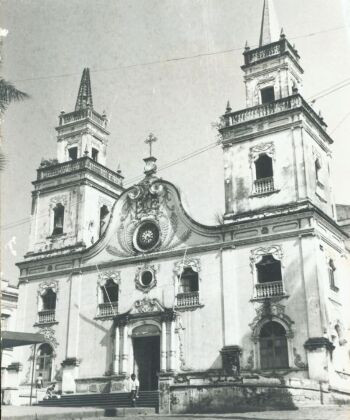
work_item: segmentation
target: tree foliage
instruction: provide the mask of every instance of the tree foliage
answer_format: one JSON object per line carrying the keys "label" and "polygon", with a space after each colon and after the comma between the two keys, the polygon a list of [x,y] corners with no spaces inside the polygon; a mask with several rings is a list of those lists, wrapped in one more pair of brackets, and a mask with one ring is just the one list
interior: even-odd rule
{"label": "tree foliage", "polygon": [[28,94],[17,89],[16,88],[13,84],[1,78],[0,79],[0,111],[2,114],[6,110],[10,103],[20,101],[24,99],[28,98]]}

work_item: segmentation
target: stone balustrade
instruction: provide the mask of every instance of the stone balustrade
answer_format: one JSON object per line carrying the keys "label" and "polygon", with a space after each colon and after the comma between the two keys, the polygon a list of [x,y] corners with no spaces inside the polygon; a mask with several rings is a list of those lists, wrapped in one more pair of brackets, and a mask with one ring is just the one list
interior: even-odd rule
{"label": "stone balustrade", "polygon": [[267,298],[277,296],[281,296],[285,294],[284,292],[283,283],[282,281],[274,281],[276,282],[272,282],[260,283],[256,284],[256,298]]}
{"label": "stone balustrade", "polygon": [[262,178],[254,181],[254,193],[257,194],[262,194],[274,191],[274,181],[273,177],[268,177],[266,178]]}
{"label": "stone balustrade", "polygon": [[305,109],[311,116],[314,119],[325,128],[328,127],[323,120],[302,97],[300,94],[295,94],[284,98],[276,100],[270,103],[248,108],[238,111],[225,113],[223,117],[225,126],[223,130],[227,127],[233,126],[253,120],[294,109]]}
{"label": "stone balustrade", "polygon": [[181,293],[177,294],[177,307],[183,307],[196,306],[200,305],[199,300],[199,293],[200,292],[197,291],[193,292]]}
{"label": "stone balustrade", "polygon": [[94,173],[95,173],[112,182],[121,186],[122,184],[123,176],[109,169],[88,157],[83,157],[78,159],[58,164],[55,164],[50,166],[42,167],[37,170],[37,180],[41,180],[50,178],[78,171],[85,170],[89,170]]}
{"label": "stone balustrade", "polygon": [[43,323],[48,323],[55,322],[55,309],[48,309],[50,310],[45,310],[39,311],[38,316],[38,322],[42,324]]}
{"label": "stone balustrade", "polygon": [[59,117],[59,126],[79,121],[88,118],[103,127],[106,128],[107,123],[107,119],[103,116],[102,116],[92,109],[90,108],[85,108],[87,109],[82,109],[80,110],[67,113],[62,112],[60,116]]}
{"label": "stone balustrade", "polygon": [[106,303],[103,303],[99,304],[98,309],[98,316],[105,316],[114,315],[118,313],[118,302],[114,302],[108,303],[110,302]]}
{"label": "stone balustrade", "polygon": [[276,55],[280,54],[282,50],[280,42],[276,42],[253,50],[251,50],[247,53],[246,54],[246,60],[247,64],[251,64],[260,60]]}

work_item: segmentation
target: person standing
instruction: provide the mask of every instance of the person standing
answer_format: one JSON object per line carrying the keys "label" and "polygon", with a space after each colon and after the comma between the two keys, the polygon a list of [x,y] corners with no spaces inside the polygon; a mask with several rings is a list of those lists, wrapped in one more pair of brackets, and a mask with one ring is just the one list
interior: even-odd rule
{"label": "person standing", "polygon": [[132,407],[136,407],[136,401],[139,397],[138,392],[139,394],[139,382],[134,373],[133,372],[129,380],[129,386],[130,396]]}

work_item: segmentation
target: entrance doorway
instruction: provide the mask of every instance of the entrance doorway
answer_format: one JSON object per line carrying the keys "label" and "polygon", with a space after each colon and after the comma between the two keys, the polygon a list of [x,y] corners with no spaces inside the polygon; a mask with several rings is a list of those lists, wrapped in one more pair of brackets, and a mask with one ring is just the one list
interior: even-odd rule
{"label": "entrance doorway", "polygon": [[158,389],[158,374],[160,370],[160,336],[149,336],[147,337],[133,337],[133,344],[134,354],[135,372],[138,377],[140,384],[140,390],[146,391]]}

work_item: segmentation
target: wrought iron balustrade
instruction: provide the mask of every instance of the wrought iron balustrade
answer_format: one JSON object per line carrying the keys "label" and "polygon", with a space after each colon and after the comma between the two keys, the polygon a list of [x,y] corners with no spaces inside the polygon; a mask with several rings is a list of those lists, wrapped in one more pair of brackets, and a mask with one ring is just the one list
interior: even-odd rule
{"label": "wrought iron balustrade", "polygon": [[37,169],[37,179],[40,180],[46,179],[82,170],[89,170],[118,185],[122,185],[123,176],[122,176],[115,172],[94,161],[88,157],[83,157],[78,159],[62,163],[44,167]]}
{"label": "wrought iron balustrade", "polygon": [[254,193],[257,194],[261,194],[274,191],[274,181],[273,177],[268,177],[266,178],[262,178],[254,181]]}
{"label": "wrought iron balustrade", "polygon": [[199,300],[199,293],[200,292],[196,291],[195,292],[191,292],[181,293],[177,294],[177,306],[180,307],[184,307],[195,306],[200,305]]}
{"label": "wrought iron balustrade", "polygon": [[51,309],[47,310],[43,310],[38,312],[38,322],[41,323],[48,323],[55,322],[55,309]]}
{"label": "wrought iron balustrade", "polygon": [[113,315],[118,313],[118,302],[113,302],[109,303],[103,303],[99,304],[98,309],[98,315],[101,316],[106,316]]}
{"label": "wrought iron balustrade", "polygon": [[274,281],[276,282],[257,283],[255,287],[256,292],[255,295],[256,298],[267,298],[277,296],[282,296],[285,294],[282,281]]}

